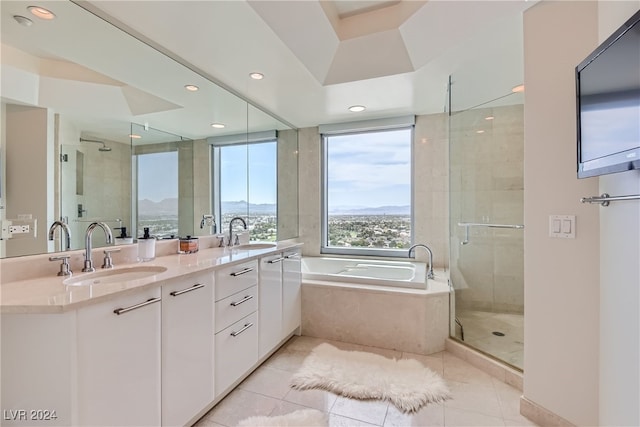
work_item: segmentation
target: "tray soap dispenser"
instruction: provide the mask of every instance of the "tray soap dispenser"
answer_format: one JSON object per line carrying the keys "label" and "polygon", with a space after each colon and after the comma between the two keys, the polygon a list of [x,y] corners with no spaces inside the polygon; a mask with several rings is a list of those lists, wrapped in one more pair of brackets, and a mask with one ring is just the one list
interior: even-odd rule
{"label": "tray soap dispenser", "polygon": [[144,227],[144,236],[138,239],[138,258],[142,261],[152,261],[155,257],[155,247],[156,239],[149,234],[149,227]]}

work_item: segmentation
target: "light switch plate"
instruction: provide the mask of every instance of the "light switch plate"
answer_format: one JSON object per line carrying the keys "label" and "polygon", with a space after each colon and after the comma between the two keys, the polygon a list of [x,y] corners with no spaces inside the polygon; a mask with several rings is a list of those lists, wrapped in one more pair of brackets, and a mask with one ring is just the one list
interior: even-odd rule
{"label": "light switch plate", "polygon": [[576,230],[576,215],[549,215],[549,237],[556,238],[569,238],[574,239]]}

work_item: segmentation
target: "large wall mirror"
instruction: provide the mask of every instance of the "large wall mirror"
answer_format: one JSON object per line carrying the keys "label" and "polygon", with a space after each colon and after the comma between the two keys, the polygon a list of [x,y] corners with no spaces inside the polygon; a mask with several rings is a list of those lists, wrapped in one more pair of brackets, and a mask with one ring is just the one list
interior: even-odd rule
{"label": "large wall mirror", "polygon": [[[1,10],[2,72],[2,127],[0,149],[0,218],[3,230],[0,242],[0,257],[47,253],[67,249],[56,230],[54,241],[48,241],[48,229],[54,221],[65,221],[71,230],[71,249],[83,249],[85,228],[93,221],[104,221],[119,235],[122,227],[135,239],[147,225],[159,237],[210,234],[213,228],[200,226],[202,215],[215,214],[219,232],[228,227],[221,202],[244,201],[244,207],[233,213],[248,219],[255,238],[273,238],[274,226],[263,227],[265,221],[275,222],[275,239],[280,240],[297,237],[297,131],[214,83],[70,1],[47,1],[45,6],[57,15],[53,21],[43,21],[30,15],[26,8],[32,4],[22,1],[3,1]],[[231,191],[227,201],[222,194],[233,187],[215,187],[221,173],[213,155],[220,137],[235,139],[236,148],[242,151],[245,171],[244,188]],[[251,136],[260,133],[274,134],[275,154],[268,158],[256,154]],[[270,170],[275,173],[273,194],[264,194],[257,184],[261,176],[258,170]],[[29,233],[13,233],[17,226],[29,226]],[[102,244],[96,232],[94,246]],[[33,21],[29,26],[18,15]],[[272,234],[267,236],[261,230],[269,228]]]}

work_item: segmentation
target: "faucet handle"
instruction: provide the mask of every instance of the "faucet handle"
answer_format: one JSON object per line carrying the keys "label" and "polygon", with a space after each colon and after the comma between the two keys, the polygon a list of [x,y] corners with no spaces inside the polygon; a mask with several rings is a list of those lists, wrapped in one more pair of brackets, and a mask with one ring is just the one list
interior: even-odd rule
{"label": "faucet handle", "polygon": [[102,268],[104,269],[108,269],[113,268],[113,262],[111,256],[112,253],[116,252],[120,252],[119,248],[115,249],[108,249],[103,251],[105,255],[103,262]]}
{"label": "faucet handle", "polygon": [[49,257],[50,262],[51,261],[56,261],[61,260],[62,262],[60,266],[60,270],[57,274],[57,276],[68,276],[72,275],[72,271],[70,269],[69,261],[70,255],[62,255],[60,256],[53,256]]}

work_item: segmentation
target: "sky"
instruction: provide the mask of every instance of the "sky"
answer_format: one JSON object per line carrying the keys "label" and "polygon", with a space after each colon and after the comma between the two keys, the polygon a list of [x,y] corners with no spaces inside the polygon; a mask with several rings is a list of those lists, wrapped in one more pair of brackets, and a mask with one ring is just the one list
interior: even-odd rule
{"label": "sky", "polygon": [[138,155],[138,200],[146,199],[158,202],[168,198],[178,198],[178,151]]}
{"label": "sky", "polygon": [[[223,147],[221,178],[223,191],[222,196],[222,201],[235,201],[248,200],[254,204],[275,204],[277,197],[276,175],[277,160],[276,143],[271,143],[231,146]],[[138,198],[158,202],[164,199],[178,197],[178,151],[148,154],[138,156]],[[251,183],[247,193],[247,182]],[[250,164],[249,170],[246,164]]]}
{"label": "sky", "polygon": [[358,206],[369,207],[411,205],[411,129],[398,130],[335,136],[329,137],[328,156],[328,194],[329,210],[342,206]]}
{"label": "sky", "polygon": [[[329,138],[328,157],[329,210],[341,207],[407,206],[411,204],[411,129],[402,129],[382,132],[333,136]],[[223,201],[248,201],[255,204],[275,204],[277,199],[277,155],[275,142],[222,147],[221,182]],[[175,198],[178,194],[178,151],[137,156],[139,179],[138,183],[139,199],[147,199],[158,202],[166,198]],[[251,183],[247,192],[247,182]]]}

